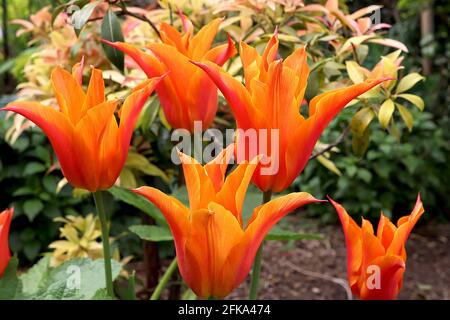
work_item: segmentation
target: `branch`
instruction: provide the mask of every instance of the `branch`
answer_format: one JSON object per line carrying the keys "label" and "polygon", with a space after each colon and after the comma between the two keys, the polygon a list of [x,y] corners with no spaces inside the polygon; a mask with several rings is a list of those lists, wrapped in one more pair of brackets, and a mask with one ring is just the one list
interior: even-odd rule
{"label": "branch", "polygon": [[155,32],[158,36],[160,39],[161,37],[160,33],[159,31],[150,19],[149,19],[144,15],[145,16],[140,16],[129,11],[128,10],[123,0],[120,0],[120,6],[123,14],[126,15],[133,17],[142,21],[147,22],[150,26]]}
{"label": "branch", "polygon": [[348,125],[340,135],[336,141],[330,144],[326,147],[315,154],[310,156],[310,160],[314,159],[321,155],[322,155],[338,145],[343,142],[346,137],[350,131],[350,125]]}

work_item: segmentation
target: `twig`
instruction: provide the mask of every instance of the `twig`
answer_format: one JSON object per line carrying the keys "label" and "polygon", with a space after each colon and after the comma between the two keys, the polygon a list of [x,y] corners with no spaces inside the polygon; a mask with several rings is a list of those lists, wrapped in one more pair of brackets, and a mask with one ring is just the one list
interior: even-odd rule
{"label": "twig", "polygon": [[289,261],[283,261],[283,265],[284,264],[293,270],[297,272],[310,277],[317,278],[328,281],[330,281],[340,286],[345,289],[348,301],[349,300],[353,300],[353,298],[351,290],[347,283],[347,281],[341,278],[333,277],[325,274],[321,274],[316,272],[311,271],[302,269],[293,264]]}
{"label": "twig", "polygon": [[310,160],[314,159],[323,154],[329,151],[336,146],[343,142],[346,137],[350,131],[350,125],[348,125],[340,135],[336,141],[330,144],[326,147],[317,153],[313,155],[310,156]]}
{"label": "twig", "polygon": [[350,45],[351,43],[354,58],[358,65],[360,65],[360,60],[359,62],[358,54],[357,54],[355,45],[351,42]]}
{"label": "twig", "polygon": [[120,4],[123,14],[134,17],[135,18],[148,23],[158,36],[160,39],[161,37],[160,33],[159,31],[150,19],[149,19],[144,15],[145,16],[140,16],[129,11],[128,10],[123,0],[120,0]]}

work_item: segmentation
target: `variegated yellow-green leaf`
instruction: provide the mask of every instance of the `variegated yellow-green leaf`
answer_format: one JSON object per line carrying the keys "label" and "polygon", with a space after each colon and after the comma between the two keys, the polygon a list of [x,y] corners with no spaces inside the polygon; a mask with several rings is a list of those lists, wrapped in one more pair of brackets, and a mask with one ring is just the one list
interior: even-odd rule
{"label": "variegated yellow-green leaf", "polygon": [[358,157],[362,157],[368,148],[370,135],[370,128],[368,128],[361,134],[363,135],[357,135],[353,133],[352,138],[352,149],[354,154]]}
{"label": "variegated yellow-green leaf", "polygon": [[390,120],[395,109],[395,107],[394,103],[391,99],[387,99],[389,100],[384,101],[380,108],[378,115],[378,118],[380,123],[383,128],[387,128],[389,124]]}
{"label": "variegated yellow-green leaf", "polygon": [[351,130],[353,134],[358,136],[362,136],[365,131],[370,123],[373,119],[375,115],[375,114],[371,107],[366,107],[360,110],[353,116],[351,124]]}
{"label": "variegated yellow-green leaf", "polygon": [[422,111],[423,111],[425,105],[423,99],[420,97],[416,95],[410,94],[400,94],[396,97],[399,97],[407,100],[416,106]]}
{"label": "variegated yellow-green leaf", "polygon": [[401,93],[406,91],[413,87],[417,82],[422,80],[425,78],[424,77],[417,73],[410,73],[401,79],[397,86],[396,93]]}
{"label": "variegated yellow-green leaf", "polygon": [[360,67],[357,62],[353,61],[346,61],[346,67],[348,74],[350,78],[355,84],[360,83],[364,81],[364,76],[360,69]]}
{"label": "variegated yellow-green leaf", "polygon": [[407,127],[409,131],[412,131],[413,123],[413,118],[411,114],[407,108],[400,104],[397,103],[395,104],[399,111],[401,116]]}
{"label": "variegated yellow-green leaf", "polygon": [[317,157],[317,160],[326,168],[337,175],[340,176],[342,175],[341,171],[337,168],[334,162],[322,155],[321,155]]}
{"label": "variegated yellow-green leaf", "polygon": [[375,37],[372,35],[364,35],[360,36],[356,36],[349,39],[345,42],[343,46],[339,49],[338,54],[339,55],[341,54],[352,47],[352,44],[356,47],[365,41],[369,39]]}

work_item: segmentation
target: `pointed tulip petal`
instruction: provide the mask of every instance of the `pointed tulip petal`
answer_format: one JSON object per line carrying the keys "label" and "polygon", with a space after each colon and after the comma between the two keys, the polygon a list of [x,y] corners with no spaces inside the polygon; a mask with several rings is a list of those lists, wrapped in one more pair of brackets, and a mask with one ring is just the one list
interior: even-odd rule
{"label": "pointed tulip petal", "polygon": [[253,107],[251,102],[251,98],[245,87],[237,80],[235,79],[221,68],[213,63],[209,62],[201,63],[190,61],[205,71],[214,82],[225,97],[233,111],[239,128],[247,128],[251,127],[251,123],[250,119],[255,115],[252,115]]}
{"label": "pointed tulip petal", "polygon": [[0,213],[0,279],[8,265],[11,256],[9,246],[9,241],[8,241],[11,222],[14,211],[14,209],[7,209]]}
{"label": "pointed tulip petal", "polygon": [[210,61],[215,63],[220,66],[221,66],[230,58],[236,55],[237,51],[235,47],[234,43],[230,36],[228,34],[228,42],[225,44],[217,46],[209,50],[206,54],[204,58],[204,60]]}
{"label": "pointed tulip petal", "polygon": [[86,97],[82,109],[82,114],[83,114],[92,107],[102,103],[105,101],[105,87],[102,72],[101,70],[92,67],[92,72]]}
{"label": "pointed tulip petal", "polygon": [[220,25],[223,19],[217,18],[210,22],[201,29],[199,31],[195,36],[193,36],[189,44],[189,48],[187,56],[191,59],[196,60],[201,60],[210,48],[218,31]]}
{"label": "pointed tulip petal", "polygon": [[234,149],[234,144],[231,144],[221,151],[218,156],[204,166],[205,171],[210,178],[214,185],[216,192],[217,192],[221,189],[224,182],[225,174],[229,163],[233,155]]}
{"label": "pointed tulip petal", "polygon": [[37,125],[47,136],[52,146],[61,165],[64,175],[70,180],[75,181],[79,181],[79,174],[74,170],[75,166],[76,158],[71,148],[74,128],[67,116],[60,112],[50,107],[42,105],[37,102],[31,102],[17,101],[8,104],[3,110],[11,111],[20,114]]}
{"label": "pointed tulip petal", "polygon": [[65,114],[67,115],[73,124],[75,124],[81,119],[82,115],[81,104],[85,99],[85,95],[80,85],[73,77],[70,73],[60,67],[56,67],[53,71],[51,77],[54,92],[61,110]]}

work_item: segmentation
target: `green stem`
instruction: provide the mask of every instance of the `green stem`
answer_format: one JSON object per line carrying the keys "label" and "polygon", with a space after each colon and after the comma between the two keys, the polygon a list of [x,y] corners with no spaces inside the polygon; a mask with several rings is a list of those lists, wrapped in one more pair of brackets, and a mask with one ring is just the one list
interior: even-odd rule
{"label": "green stem", "polygon": [[158,300],[163,290],[167,285],[172,275],[177,268],[177,260],[175,257],[169,266],[160,280],[158,284],[150,298],[150,300]]}
{"label": "green stem", "polygon": [[109,235],[108,221],[104,207],[103,196],[102,191],[97,191],[93,193],[94,200],[97,210],[98,216],[100,220],[102,237],[103,250],[104,260],[105,278],[106,282],[107,294],[112,298],[114,297],[113,290],[112,268],[111,265],[111,255]]}
{"label": "green stem", "polygon": [[[249,300],[253,300],[257,299],[258,290],[259,286],[259,281],[261,270],[262,260],[263,244],[262,242],[255,256],[252,272],[251,279],[251,283],[249,295]],[[263,199],[262,203],[264,204],[270,201],[272,195],[272,191],[267,191],[263,193]]]}

